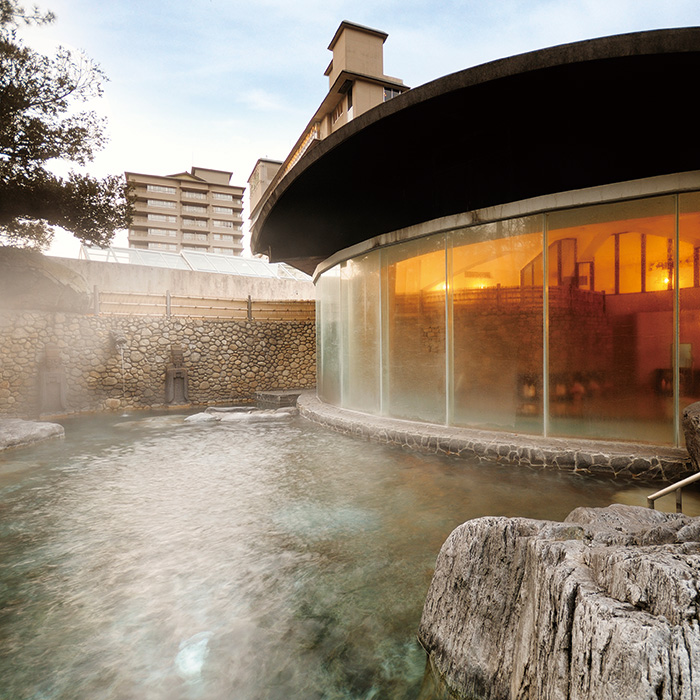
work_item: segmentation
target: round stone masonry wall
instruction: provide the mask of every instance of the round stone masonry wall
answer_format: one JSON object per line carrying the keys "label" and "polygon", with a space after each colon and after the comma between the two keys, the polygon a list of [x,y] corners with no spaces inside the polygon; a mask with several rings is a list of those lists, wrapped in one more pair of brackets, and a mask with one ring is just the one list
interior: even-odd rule
{"label": "round stone masonry wall", "polygon": [[171,346],[181,345],[187,372],[190,403],[201,404],[251,401],[255,392],[276,389],[310,388],[316,384],[315,324],[311,322],[209,320],[188,318],[127,316],[122,317],[43,312],[0,312],[0,416],[33,418],[41,413],[39,393],[39,371],[47,344],[56,345],[65,382],[66,413],[110,409],[163,407],[165,400],[165,369],[171,361]]}
{"label": "round stone masonry wall", "polygon": [[629,443],[561,438],[551,438],[513,433],[452,427],[374,416],[336,407],[322,402],[310,391],[299,396],[297,406],[302,416],[336,431],[362,438],[426,452],[534,468],[552,468],[574,473],[644,481],[675,481],[697,473],[686,449]]}

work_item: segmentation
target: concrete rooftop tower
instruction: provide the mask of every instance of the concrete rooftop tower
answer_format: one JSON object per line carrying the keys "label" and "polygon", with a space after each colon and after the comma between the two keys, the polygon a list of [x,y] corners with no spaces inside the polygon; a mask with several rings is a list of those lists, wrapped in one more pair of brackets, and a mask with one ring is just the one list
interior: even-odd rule
{"label": "concrete rooftop tower", "polygon": [[334,55],[324,74],[329,78],[329,91],[283,163],[261,159],[256,166],[249,180],[251,197],[251,222],[255,221],[260,213],[259,208],[266,192],[275,186],[299,161],[302,157],[333,133],[350,123],[353,119],[410,89],[400,79],[384,75],[383,68],[383,46],[389,34],[343,20],[336,31],[328,47]]}
{"label": "concrete rooftop tower", "polygon": [[329,79],[329,88],[332,88],[335,81],[342,71],[347,71],[362,75],[374,77],[383,77],[383,45],[389,34],[348,22],[343,20],[328,47],[333,53],[333,58],[325,72]]}

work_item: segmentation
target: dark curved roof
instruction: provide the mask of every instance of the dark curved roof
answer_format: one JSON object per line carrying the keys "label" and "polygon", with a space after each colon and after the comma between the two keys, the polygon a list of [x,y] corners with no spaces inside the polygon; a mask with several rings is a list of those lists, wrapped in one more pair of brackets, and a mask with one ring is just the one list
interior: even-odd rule
{"label": "dark curved roof", "polygon": [[369,111],[315,145],[267,196],[253,230],[252,248],[276,261],[284,260],[312,274],[315,264],[342,249],[375,236],[438,217],[552,193],[700,168],[700,138],[694,96],[700,68],[700,28],[693,27],[622,35],[565,45],[511,57],[455,73],[413,89]]}

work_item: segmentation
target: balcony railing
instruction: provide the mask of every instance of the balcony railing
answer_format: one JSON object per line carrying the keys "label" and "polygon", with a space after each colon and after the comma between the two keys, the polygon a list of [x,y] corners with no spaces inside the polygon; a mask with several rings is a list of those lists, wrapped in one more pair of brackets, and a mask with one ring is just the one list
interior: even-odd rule
{"label": "balcony railing", "polygon": [[307,130],[297,148],[288,159],[283,171],[282,176],[284,176],[301,158],[315,141],[320,140],[320,128],[318,123],[315,123]]}

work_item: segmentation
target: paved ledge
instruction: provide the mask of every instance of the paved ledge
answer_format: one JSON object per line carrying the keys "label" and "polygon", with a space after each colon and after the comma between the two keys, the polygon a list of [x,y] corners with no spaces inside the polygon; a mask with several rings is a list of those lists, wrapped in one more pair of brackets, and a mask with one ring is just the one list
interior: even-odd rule
{"label": "paved ledge", "polygon": [[300,414],[312,421],[342,433],[355,435],[367,439],[431,453],[437,453],[536,468],[552,468],[574,473],[642,481],[674,482],[695,473],[687,451],[683,449],[642,444],[562,438],[551,438],[515,433],[458,428],[375,416],[339,408],[322,402],[311,392],[300,394],[297,404]]}
{"label": "paved ledge", "polygon": [[257,405],[263,408],[274,408],[295,406],[299,395],[305,390],[301,389],[295,390],[276,390],[257,392],[254,393],[254,400]]}
{"label": "paved ledge", "polygon": [[45,440],[55,438],[63,438],[65,433],[64,428],[58,424],[46,422],[37,422],[18,419],[0,419],[0,452],[7,449],[26,446]]}

